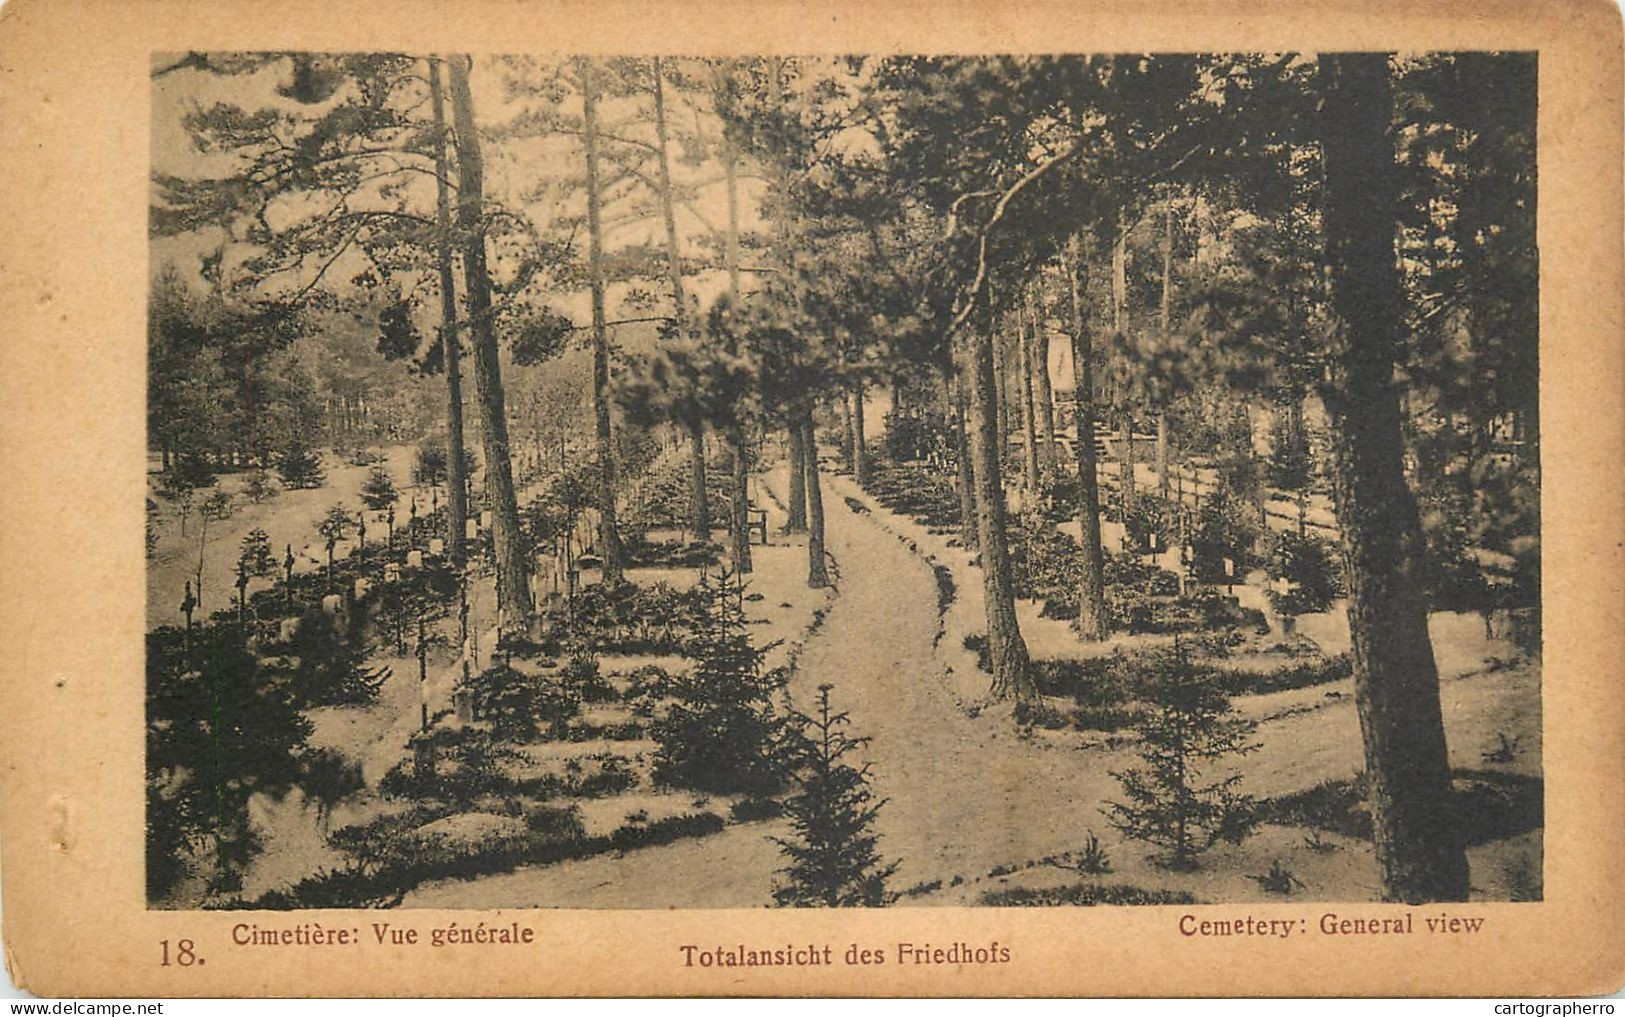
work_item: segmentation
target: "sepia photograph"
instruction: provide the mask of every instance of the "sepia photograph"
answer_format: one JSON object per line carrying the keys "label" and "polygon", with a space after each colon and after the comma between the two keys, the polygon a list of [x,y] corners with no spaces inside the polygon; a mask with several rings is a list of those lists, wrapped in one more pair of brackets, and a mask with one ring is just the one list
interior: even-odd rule
{"label": "sepia photograph", "polygon": [[1544,894],[1540,335],[1536,51],[649,55],[176,50],[151,54],[146,276],[144,904],[155,910],[971,908],[1543,900]]}

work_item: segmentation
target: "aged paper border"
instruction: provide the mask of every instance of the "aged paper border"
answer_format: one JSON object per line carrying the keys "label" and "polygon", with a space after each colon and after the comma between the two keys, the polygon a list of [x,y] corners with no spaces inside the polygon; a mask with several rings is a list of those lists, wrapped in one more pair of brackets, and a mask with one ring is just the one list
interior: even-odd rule
{"label": "aged paper border", "polygon": [[[967,3],[507,2],[74,0],[13,0],[0,11],[0,223],[0,479],[0,829],[3,833],[6,960],[18,985],[44,995],[803,995],[1478,995],[1603,993],[1625,984],[1625,569],[1621,191],[1621,23],[1609,0],[1345,2]],[[900,909],[867,912],[701,911],[392,912],[393,920],[425,930],[452,920],[519,921],[536,932],[534,947],[494,949],[232,949],[227,931],[244,913],[147,912],[142,887],[142,505],[150,53],[167,49],[451,49],[484,52],[1043,51],[1531,48],[1540,50],[1540,205],[1545,559],[1545,901],[1433,908],[1487,919],[1477,937],[1190,939],[1177,932],[1178,908]],[[957,942],[1007,945],[1010,964],[952,967],[707,970],[682,967],[679,943],[856,943]],[[1205,916],[1317,917],[1316,903],[1194,908]],[[158,940],[192,937],[208,966],[159,968]],[[379,913],[305,912],[252,918],[361,928]],[[1374,903],[1356,908],[1368,916],[1404,910]]]}

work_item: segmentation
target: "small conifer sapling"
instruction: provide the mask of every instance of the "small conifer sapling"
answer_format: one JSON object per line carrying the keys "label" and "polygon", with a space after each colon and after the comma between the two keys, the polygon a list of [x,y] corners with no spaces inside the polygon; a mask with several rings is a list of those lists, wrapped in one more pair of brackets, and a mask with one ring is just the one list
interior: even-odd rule
{"label": "small conifer sapling", "polygon": [[897,898],[885,885],[900,863],[882,859],[873,825],[884,800],[876,800],[868,786],[869,764],[857,768],[843,760],[869,740],[847,734],[848,713],[831,711],[829,684],[821,684],[816,715],[792,714],[795,730],[789,738],[797,791],[784,805],[792,828],[792,838],[773,838],[790,861],[780,872],[784,880],[774,889],[774,901],[782,906],[819,907],[884,906]]}

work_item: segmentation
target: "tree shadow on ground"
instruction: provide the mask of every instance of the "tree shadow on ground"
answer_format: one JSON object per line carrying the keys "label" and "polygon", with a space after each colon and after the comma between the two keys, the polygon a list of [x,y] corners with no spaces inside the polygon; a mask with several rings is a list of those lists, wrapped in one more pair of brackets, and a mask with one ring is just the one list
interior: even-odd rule
{"label": "tree shadow on ground", "polygon": [[[1538,777],[1492,770],[1456,769],[1452,775],[1453,793],[1450,807],[1469,847],[1517,836],[1544,826],[1544,781]],[[1307,827],[1371,841],[1372,827],[1363,774],[1345,779],[1330,780],[1305,790],[1260,801],[1260,815],[1264,822]]]}

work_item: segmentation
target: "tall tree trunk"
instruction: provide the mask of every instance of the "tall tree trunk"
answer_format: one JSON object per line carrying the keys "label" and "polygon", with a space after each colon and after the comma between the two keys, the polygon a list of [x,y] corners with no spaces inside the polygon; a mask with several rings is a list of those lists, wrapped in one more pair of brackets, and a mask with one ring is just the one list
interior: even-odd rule
{"label": "tall tree trunk", "polygon": [[1092,345],[1084,296],[1087,291],[1084,254],[1075,235],[1068,240],[1063,252],[1063,267],[1066,273],[1070,296],[1072,357],[1074,377],[1076,434],[1075,451],[1078,473],[1077,517],[1079,522],[1082,565],[1079,587],[1078,633],[1086,641],[1099,641],[1106,637],[1108,628],[1103,575],[1104,560],[1101,536],[1100,512],[1094,430],[1092,364]]}
{"label": "tall tree trunk", "polygon": [[616,491],[616,468],[609,396],[609,348],[605,310],[605,277],[602,248],[602,221],[597,130],[597,87],[593,62],[587,58],[576,58],[583,99],[584,137],[589,238],[589,258],[593,347],[593,398],[599,467],[597,499],[600,552],[603,562],[603,581],[612,586],[623,580],[624,557],[617,520]]}
{"label": "tall tree trunk", "polygon": [[793,413],[787,429],[787,440],[789,460],[789,478],[786,533],[801,533],[807,531],[806,460],[806,443],[799,416]]}
{"label": "tall tree trunk", "polygon": [[1244,467],[1247,479],[1249,495],[1258,523],[1258,532],[1255,551],[1261,555],[1267,553],[1267,543],[1269,539],[1268,515],[1264,475],[1264,462],[1256,451],[1256,429],[1250,401],[1244,400],[1239,404],[1246,431],[1245,463]]}
{"label": "tall tree trunk", "polygon": [[979,546],[975,491],[970,450],[967,431],[965,382],[962,374],[956,374],[953,380],[956,449],[957,453],[957,482],[961,520],[961,542],[966,549],[975,550]]}
{"label": "tall tree trunk", "polygon": [[[1172,335],[1171,307],[1172,281],[1173,219],[1171,201],[1164,209],[1164,232],[1162,250],[1162,279],[1160,305],[1160,322],[1165,342]],[[1169,491],[1168,463],[1169,455],[1167,432],[1167,414],[1164,407],[1159,406],[1155,414],[1155,469],[1157,474],[1159,494],[1166,501]]]}
{"label": "tall tree trunk", "polygon": [[1039,488],[1039,460],[1032,350],[1032,338],[1027,308],[1023,306],[1017,310],[1015,338],[1018,345],[1018,369],[1021,381],[1022,414],[1023,422],[1024,479],[1030,500]]}
{"label": "tall tree trunk", "polygon": [[997,698],[1027,702],[1037,695],[1030,673],[1029,657],[1016,614],[1013,577],[1006,542],[1006,523],[1001,471],[997,451],[996,403],[997,399],[992,336],[986,323],[961,338],[962,373],[968,383],[969,441],[988,631],[988,650],[993,672],[992,694]]}
{"label": "tall tree trunk", "polygon": [[[661,57],[652,59],[652,70],[660,198],[665,236],[667,270],[673,304],[673,318],[676,334],[683,339],[688,337],[688,310],[676,224],[674,195],[670,172],[668,129],[664,97],[664,79]],[[696,419],[686,423],[690,445],[690,526],[700,541],[709,541],[711,515],[705,476],[704,423]]]}
{"label": "tall tree trunk", "polygon": [[852,405],[850,393],[843,390],[841,394],[840,407],[842,423],[842,445],[840,451],[840,458],[844,468],[850,473],[853,469],[853,461],[855,444]]}
{"label": "tall tree trunk", "polygon": [[691,526],[697,540],[709,543],[712,523],[706,475],[705,436],[703,424],[696,420],[687,423],[689,453]]}
{"label": "tall tree trunk", "polygon": [[1033,330],[1032,358],[1038,397],[1039,426],[1044,467],[1053,472],[1058,466],[1058,456],[1054,439],[1055,429],[1055,417],[1053,393],[1049,367],[1050,357],[1050,335],[1045,326],[1042,300],[1034,298],[1029,304]]}
{"label": "tall tree trunk", "polygon": [[990,346],[995,380],[994,391],[994,416],[997,435],[996,460],[1001,470],[1008,447],[1011,430],[1011,418],[1003,336],[996,331],[988,341]]}
{"label": "tall tree trunk", "polygon": [[825,547],[825,522],[818,465],[818,458],[812,410],[809,406],[802,411],[800,422],[808,515],[808,587],[823,588],[831,585],[827,569]]}
{"label": "tall tree trunk", "polygon": [[[1136,498],[1134,464],[1133,417],[1127,406],[1126,393],[1118,393],[1123,402],[1120,414],[1121,444],[1119,450],[1119,499],[1125,524]],[[1126,249],[1127,231],[1120,222],[1115,232],[1112,250],[1112,290],[1113,328],[1120,336],[1125,335],[1128,324],[1126,277],[1127,254]]]}
{"label": "tall tree trunk", "polygon": [[1397,178],[1390,128],[1392,98],[1386,54],[1322,54],[1317,60],[1323,88],[1324,227],[1330,264],[1332,306],[1345,325],[1343,340],[1332,352],[1325,402],[1332,421],[1336,503],[1351,594],[1349,610],[1357,703],[1362,729],[1375,844],[1387,899],[1411,903],[1467,899],[1470,879],[1459,819],[1451,805],[1450,773],[1436,668],[1419,577],[1424,550],[1416,504],[1403,476],[1401,424],[1394,377],[1395,348],[1401,338],[1400,295],[1395,253]]}
{"label": "tall tree trunk", "polygon": [[730,524],[730,539],[731,557],[736,576],[743,576],[753,571],[752,557],[749,539],[749,452],[744,425],[738,422],[729,424],[727,438],[732,451],[731,477],[733,492],[731,499]]}
{"label": "tall tree trunk", "polygon": [[865,429],[865,393],[863,384],[861,380],[854,384],[853,399],[853,424],[854,428],[853,467],[855,480],[860,486],[866,484],[869,478],[869,467]]}
{"label": "tall tree trunk", "polygon": [[465,456],[461,378],[461,338],[458,330],[456,297],[452,249],[449,168],[446,145],[447,133],[439,57],[430,57],[429,62],[431,102],[435,131],[434,156],[436,176],[436,256],[441,298],[441,344],[447,391],[447,457],[448,495],[445,538],[450,559],[457,568],[463,565],[467,513]]}
{"label": "tall tree trunk", "polygon": [[[736,576],[752,572],[748,527],[748,499],[749,463],[743,422],[736,419],[728,424],[726,436],[731,455],[729,532],[731,555]],[[737,161],[731,145],[726,148],[723,159],[728,210],[728,231],[725,255],[728,274],[730,303],[735,314],[740,313],[742,296],[739,263],[739,204],[737,180]]]}
{"label": "tall tree trunk", "polygon": [[493,512],[493,542],[497,565],[498,608],[506,629],[524,628],[532,612],[529,562],[519,521],[510,457],[504,396],[491,301],[491,283],[487,268],[483,220],[483,164],[468,78],[472,59],[463,55],[449,61],[459,179],[458,226],[464,240],[463,262],[485,461],[486,488]]}

